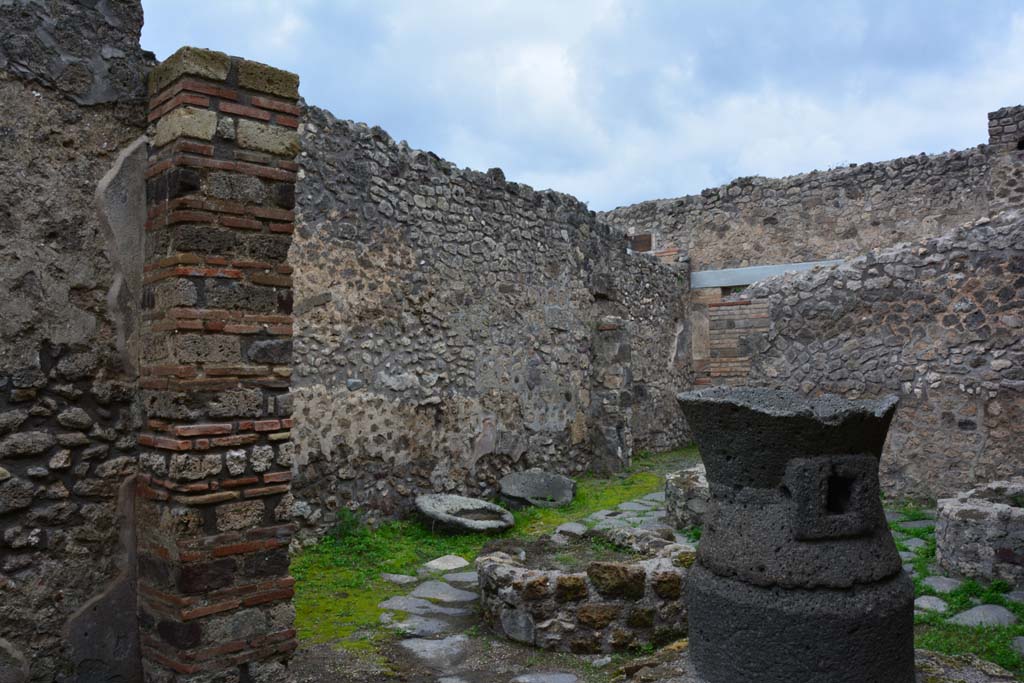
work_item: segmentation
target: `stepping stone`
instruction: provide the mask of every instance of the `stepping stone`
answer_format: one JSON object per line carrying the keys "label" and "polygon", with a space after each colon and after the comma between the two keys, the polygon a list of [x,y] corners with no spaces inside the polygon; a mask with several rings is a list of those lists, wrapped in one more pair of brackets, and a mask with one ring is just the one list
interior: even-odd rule
{"label": "stepping stone", "polygon": [[468,681],[460,677],[448,676],[437,679],[437,683],[471,683]]}
{"label": "stepping stone", "polygon": [[449,572],[469,566],[470,563],[463,558],[455,555],[447,555],[435,559],[423,565],[423,569],[429,572]]}
{"label": "stepping stone", "polygon": [[512,679],[511,683],[575,683],[579,680],[576,675],[569,673],[531,673],[518,676]]}
{"label": "stepping stone", "polygon": [[891,511],[887,510],[885,513],[885,517],[888,523],[897,522],[903,520],[904,516],[900,513],[895,511]]}
{"label": "stepping stone", "polygon": [[445,574],[443,578],[450,583],[478,586],[478,575],[476,571],[464,571],[466,572],[461,572]]}
{"label": "stepping stone", "polygon": [[926,542],[920,539],[916,538],[908,538],[902,541],[903,545],[912,551],[915,551],[926,546]]}
{"label": "stepping stone", "polygon": [[1017,617],[1003,606],[986,604],[974,607],[949,619],[950,623],[971,626],[1009,626],[1017,623]]}
{"label": "stepping stone", "polygon": [[909,561],[913,560],[916,556],[914,553],[907,551],[899,551],[900,558],[904,561]]}
{"label": "stepping stone", "polygon": [[912,577],[916,576],[916,571],[912,564],[903,564],[903,571]]}
{"label": "stepping stone", "polygon": [[940,576],[931,576],[923,579],[923,584],[931,588],[941,594],[946,594],[955,590],[962,584],[961,580]]}
{"label": "stepping stone", "polygon": [[550,541],[557,546],[563,547],[567,546],[571,543],[571,539],[567,536],[560,534],[556,533],[550,536]]}
{"label": "stepping stone", "polygon": [[1011,642],[1011,647],[1017,652],[1024,657],[1024,637],[1015,637]]}
{"label": "stepping stone", "polygon": [[398,574],[384,573],[380,576],[383,580],[399,585],[407,585],[412,583],[416,583],[419,579],[413,576]]}
{"label": "stepping stone", "polygon": [[905,529],[929,529],[935,526],[935,520],[925,519],[927,520],[921,520],[905,522],[900,522],[899,526]]}
{"label": "stepping stone", "polygon": [[437,602],[446,603],[459,603],[472,602],[477,600],[477,594],[451,586],[443,581],[431,580],[419,585],[410,595],[414,598],[420,598]]}
{"label": "stepping stone", "polygon": [[574,522],[560,524],[556,529],[556,533],[562,534],[568,536],[581,536],[585,534],[587,530],[586,526],[582,524]]}
{"label": "stepping stone", "polygon": [[445,620],[415,615],[411,615],[403,621],[398,621],[391,613],[385,613],[380,616],[380,621],[408,636],[421,637],[432,637],[452,632],[458,629]]}
{"label": "stepping stone", "polygon": [[665,502],[665,493],[662,491],[648,494],[643,496],[643,500],[661,503]]}
{"label": "stepping stone", "polygon": [[630,526],[629,522],[623,519],[610,518],[612,519],[606,519],[598,523],[595,527],[595,529],[600,530],[606,529],[626,527]]}
{"label": "stepping stone", "polygon": [[914,602],[915,610],[928,611],[934,611],[942,613],[948,611],[948,604],[940,598],[933,596],[920,596]]}
{"label": "stepping stone", "polygon": [[380,603],[377,608],[420,615],[433,616],[465,616],[471,614],[472,610],[463,608],[447,607],[437,605],[427,600],[408,596],[394,596]]}
{"label": "stepping stone", "polygon": [[399,646],[427,664],[443,671],[450,669],[463,658],[469,639],[465,634],[459,634],[436,640],[417,638],[409,639],[399,642]]}
{"label": "stepping stone", "polygon": [[638,512],[651,510],[651,507],[643,503],[632,501],[626,502],[617,505],[618,509],[625,511],[633,511]]}
{"label": "stepping stone", "polygon": [[1010,601],[1024,604],[1024,590],[1019,590],[1010,592],[1004,595],[1005,598]]}
{"label": "stepping stone", "polygon": [[639,524],[639,528],[653,531],[666,530],[671,533],[674,529],[670,526],[659,520],[655,520],[647,519],[649,520],[644,520]]}

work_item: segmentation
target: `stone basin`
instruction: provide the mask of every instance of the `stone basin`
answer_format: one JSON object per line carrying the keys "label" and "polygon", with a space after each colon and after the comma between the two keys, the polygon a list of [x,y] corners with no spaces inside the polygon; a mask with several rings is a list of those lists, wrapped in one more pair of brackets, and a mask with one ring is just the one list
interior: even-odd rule
{"label": "stone basin", "polygon": [[511,513],[497,505],[483,500],[448,494],[429,494],[418,496],[415,501],[416,509],[434,526],[453,533],[497,533],[514,527],[515,521]]}
{"label": "stone basin", "polygon": [[563,475],[543,471],[538,468],[524,471],[511,473],[500,479],[499,488],[503,499],[513,506],[524,507],[529,505],[548,508],[562,507],[572,502],[575,494],[576,484],[574,480]]}
{"label": "stone basin", "polygon": [[617,528],[598,531],[593,529],[581,537],[568,539],[562,534],[530,543],[506,541],[488,545],[477,560],[483,620],[496,634],[543,649],[579,653],[607,653],[663,644],[687,634],[685,595],[687,571],[696,554],[692,546],[676,543],[650,530]]}
{"label": "stone basin", "polygon": [[1024,477],[1016,477],[1008,480],[992,482],[956,496],[938,501],[938,516],[936,528],[937,562],[944,571],[956,576],[986,581],[1003,580],[1019,588],[1024,588]]}

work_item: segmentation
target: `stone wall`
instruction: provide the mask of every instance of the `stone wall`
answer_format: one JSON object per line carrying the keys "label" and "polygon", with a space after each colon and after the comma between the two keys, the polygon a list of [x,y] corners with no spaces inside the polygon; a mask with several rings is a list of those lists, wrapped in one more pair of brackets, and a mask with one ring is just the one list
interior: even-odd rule
{"label": "stone wall", "polygon": [[138,238],[145,215],[144,143],[131,144],[145,131],[144,79],[150,60],[138,46],[143,14],[139,3],[16,2],[0,3],[0,187],[0,292],[0,464],[0,668],[11,681],[31,668],[31,680],[137,680],[138,666],[134,600],[131,584],[131,504],[126,481],[135,470],[135,434],[139,421],[134,353],[142,256]]}
{"label": "stone wall", "polygon": [[739,340],[753,358],[749,384],[790,387],[808,393],[831,392],[852,398],[897,393],[901,398],[880,469],[884,487],[891,495],[933,498],[972,488],[979,483],[1020,474],[1024,465],[1024,341],[1024,218],[1019,212],[1007,212],[992,220],[986,218],[937,238],[877,251],[837,266],[773,278],[751,286],[742,296],[766,300],[770,303],[770,330]]}
{"label": "stone wall", "polygon": [[[577,475],[593,466],[616,468],[628,461],[634,415],[643,415],[636,429],[637,447],[685,442],[685,428],[671,422],[678,411],[666,394],[687,380],[686,355],[677,353],[684,312],[685,276],[646,257],[627,257],[624,237],[597,223],[594,214],[572,197],[506,182],[499,168],[483,173],[459,169],[433,155],[397,144],[381,130],[343,121],[311,106],[304,115],[302,173],[298,188],[299,223],[291,260],[296,269],[296,354],[297,510],[313,528],[329,527],[339,506],[388,515],[408,510],[415,494],[426,491],[488,493],[507,471],[537,466]],[[595,441],[601,441],[601,464],[591,457]],[[632,405],[639,385],[642,405]]]}
{"label": "stone wall", "polygon": [[656,249],[675,245],[691,260],[694,270],[703,270],[853,257],[872,249],[937,235],[947,229],[988,214],[992,150],[984,145],[971,149],[936,155],[921,155],[877,163],[862,164],[780,178],[746,177],[692,196],[645,202],[601,214],[601,219],[630,234],[654,233]]}
{"label": "stone wall", "polygon": [[136,494],[139,618],[145,680],[154,683],[278,681],[285,675],[285,660],[296,646],[288,550],[294,527],[289,518],[292,455],[289,389],[291,371],[292,325],[291,266],[286,262],[292,234],[298,136],[298,76],[272,67],[211,51],[185,47],[150,72],[150,116],[154,123],[150,158],[146,171],[149,208],[146,225],[140,384],[146,420],[139,438],[139,470]]}

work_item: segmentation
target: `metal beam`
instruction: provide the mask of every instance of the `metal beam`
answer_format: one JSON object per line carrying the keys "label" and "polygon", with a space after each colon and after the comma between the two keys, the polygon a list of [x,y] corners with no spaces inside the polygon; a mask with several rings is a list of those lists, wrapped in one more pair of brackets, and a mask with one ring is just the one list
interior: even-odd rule
{"label": "metal beam", "polygon": [[828,266],[840,264],[843,259],[795,263],[702,271],[691,272],[691,289],[697,289],[748,285],[763,279],[789,272],[796,272],[808,270],[820,266]]}

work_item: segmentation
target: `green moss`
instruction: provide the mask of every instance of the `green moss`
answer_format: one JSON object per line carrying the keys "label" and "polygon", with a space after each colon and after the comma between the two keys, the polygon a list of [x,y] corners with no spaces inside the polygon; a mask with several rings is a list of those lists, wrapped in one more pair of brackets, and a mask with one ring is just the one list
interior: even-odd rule
{"label": "green moss", "polygon": [[[472,562],[485,544],[495,537],[478,534],[462,535],[436,534],[416,521],[406,520],[387,522],[372,530],[351,516],[342,515],[333,534],[299,553],[292,559],[291,572],[296,579],[296,625],[300,638],[313,642],[334,642],[348,649],[374,651],[382,640],[390,637],[390,633],[380,625],[378,603],[405,590],[379,579],[382,573],[414,574],[423,563],[442,555],[453,554]],[[662,454],[639,454],[628,474],[609,477],[584,476],[578,480],[577,495],[570,505],[556,509],[530,508],[515,512],[516,526],[503,537],[530,537],[548,533],[564,522],[580,520],[592,513],[662,489],[666,473],[697,459],[697,451],[693,447]]]}

